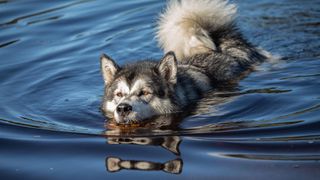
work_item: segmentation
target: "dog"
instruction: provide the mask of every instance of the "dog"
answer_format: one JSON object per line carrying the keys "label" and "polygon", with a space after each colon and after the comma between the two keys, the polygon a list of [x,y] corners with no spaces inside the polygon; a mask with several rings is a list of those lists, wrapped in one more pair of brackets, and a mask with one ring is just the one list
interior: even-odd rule
{"label": "dog", "polygon": [[135,63],[127,64],[121,67],[110,57],[104,54],[100,58],[101,70],[105,85],[104,96],[102,106],[102,110],[106,117],[114,119],[117,124],[125,124],[138,123],[158,115],[175,113],[183,111],[187,106],[194,103],[198,100],[207,92],[218,86],[227,82],[237,80],[241,75],[250,70],[253,66],[266,60],[272,56],[269,53],[253,45],[246,40],[236,26],[236,5],[223,0],[170,0],[165,10],[160,16],[157,27],[157,38],[160,46],[164,51],[164,55],[160,61],[150,60],[143,60]]}

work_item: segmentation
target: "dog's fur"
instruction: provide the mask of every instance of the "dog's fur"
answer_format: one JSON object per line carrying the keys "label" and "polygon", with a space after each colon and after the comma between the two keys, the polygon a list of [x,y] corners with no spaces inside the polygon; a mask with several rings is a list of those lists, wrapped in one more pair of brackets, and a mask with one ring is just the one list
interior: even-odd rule
{"label": "dog's fur", "polygon": [[103,112],[109,117],[113,117],[117,123],[123,123],[138,122],[156,115],[173,113],[181,111],[188,105],[201,97],[204,93],[220,84],[236,79],[253,65],[263,61],[271,57],[268,53],[252,45],[244,39],[235,24],[236,6],[223,0],[173,0],[168,3],[166,10],[160,17],[157,30],[157,37],[160,45],[166,53],[160,62],[150,60],[146,60],[120,67],[111,58],[106,55],[101,55],[101,68],[105,84],[105,94],[102,107]]}

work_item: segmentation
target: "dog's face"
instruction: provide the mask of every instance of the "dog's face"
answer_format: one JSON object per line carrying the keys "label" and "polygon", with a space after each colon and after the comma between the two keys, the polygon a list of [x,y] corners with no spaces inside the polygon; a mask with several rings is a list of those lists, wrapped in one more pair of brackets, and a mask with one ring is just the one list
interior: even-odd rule
{"label": "dog's face", "polygon": [[104,101],[103,99],[102,110],[107,117],[112,118],[119,124],[137,123],[141,121],[152,117],[156,115],[173,113],[177,111],[177,107],[174,102],[173,92],[177,79],[177,62],[174,53],[168,52],[159,63],[148,61],[143,61],[132,64],[130,64],[120,67],[111,58],[106,55],[102,55],[101,60],[101,69],[105,84]]}

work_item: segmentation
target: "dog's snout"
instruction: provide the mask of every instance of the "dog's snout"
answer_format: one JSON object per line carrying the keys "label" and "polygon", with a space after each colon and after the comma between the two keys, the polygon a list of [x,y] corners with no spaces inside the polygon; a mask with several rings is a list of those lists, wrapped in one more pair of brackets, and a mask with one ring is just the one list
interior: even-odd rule
{"label": "dog's snout", "polygon": [[117,110],[118,113],[122,115],[124,115],[132,111],[132,106],[128,104],[124,103],[122,103],[118,105],[116,110]]}

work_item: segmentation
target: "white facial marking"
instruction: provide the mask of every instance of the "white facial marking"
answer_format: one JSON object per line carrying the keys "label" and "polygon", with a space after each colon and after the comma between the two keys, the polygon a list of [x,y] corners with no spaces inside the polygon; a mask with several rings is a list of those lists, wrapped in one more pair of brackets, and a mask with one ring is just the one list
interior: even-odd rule
{"label": "white facial marking", "polygon": [[139,79],[137,80],[136,80],[130,91],[130,94],[134,93],[134,92],[139,90],[143,88],[145,86],[146,82],[143,80]]}
{"label": "white facial marking", "polygon": [[[130,88],[126,82],[127,81],[118,81],[117,88],[114,93],[115,93],[114,99],[111,101],[107,101],[105,106],[108,111],[113,113],[114,120],[118,123],[124,123],[137,122],[151,117],[156,115],[165,114],[171,113],[176,111],[174,107],[169,99],[165,99],[159,98],[155,95],[150,94],[145,96],[144,95],[140,96],[136,95],[143,89],[148,89],[147,85],[147,81],[142,79],[137,79]],[[121,103],[126,103],[132,106],[132,110],[129,114],[124,117],[117,113],[116,108]],[[118,97],[115,95],[119,92],[122,92],[122,97]],[[153,99],[149,102],[150,97]]]}
{"label": "white facial marking", "polygon": [[128,94],[130,90],[128,84],[124,81],[119,81],[117,85],[117,89],[115,90],[116,94],[118,92],[120,92],[124,94]]}
{"label": "white facial marking", "polygon": [[114,112],[117,106],[118,105],[113,102],[115,101],[107,101],[105,106],[107,110],[107,111]]}
{"label": "white facial marking", "polygon": [[[115,91],[114,92],[114,98],[110,101],[106,101],[104,105],[105,110],[108,112],[114,113],[113,114],[115,119],[118,123],[123,120],[121,118],[118,114],[117,115],[116,109],[119,104],[122,103],[125,98],[125,94],[126,96],[129,92],[129,87],[126,81],[121,80],[117,83],[117,87]],[[116,96],[117,92],[118,94],[119,92],[124,95],[121,97]]]}

